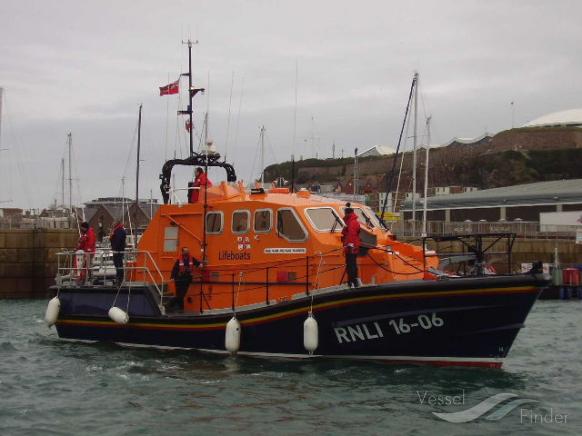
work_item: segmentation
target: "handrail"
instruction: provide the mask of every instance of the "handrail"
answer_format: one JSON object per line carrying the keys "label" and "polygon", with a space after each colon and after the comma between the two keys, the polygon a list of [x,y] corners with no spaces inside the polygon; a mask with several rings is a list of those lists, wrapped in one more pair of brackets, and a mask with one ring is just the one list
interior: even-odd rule
{"label": "handrail", "polygon": [[[94,259],[99,256],[99,263],[88,265],[84,262],[83,268],[77,268],[74,264],[73,259],[78,254],[76,250],[67,250],[57,253],[57,275],[56,280],[59,285],[64,284],[63,279],[68,279],[69,283],[79,284],[79,281],[82,277],[81,272],[84,272],[86,281],[89,272],[95,272],[99,273],[100,269],[106,270],[107,267],[116,268],[112,265],[104,263],[104,254],[111,254],[122,253],[126,255],[123,265],[124,277],[127,277],[126,272],[139,271],[143,273],[145,278],[149,279],[149,283],[155,288],[159,295],[161,307],[164,298],[163,291],[165,284],[164,277],[155,260],[149,251],[131,249],[121,252],[108,249],[98,249],[93,253],[82,252],[83,256],[90,255]],[[143,255],[143,266],[135,264],[139,255]],[[104,277],[108,277],[105,271]],[[133,265],[127,263],[134,262]],[[153,269],[155,274],[151,274]],[[116,273],[112,272],[112,276]]]}

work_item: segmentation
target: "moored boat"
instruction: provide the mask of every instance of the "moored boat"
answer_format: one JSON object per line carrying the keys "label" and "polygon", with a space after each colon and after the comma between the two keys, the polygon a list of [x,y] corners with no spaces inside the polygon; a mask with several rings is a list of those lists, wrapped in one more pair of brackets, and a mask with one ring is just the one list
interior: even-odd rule
{"label": "moored boat", "polygon": [[[346,285],[344,249],[341,239],[346,204],[301,190],[295,193],[286,188],[257,185],[250,189],[237,179],[235,169],[216,153],[193,153],[188,158],[170,160],[163,165],[161,190],[164,200],[125,267],[125,282],[119,287],[105,281],[80,283],[70,258],[74,253],[63,253],[54,299],[50,302],[46,317],[62,338],[193,349],[254,355],[307,358],[318,357],[369,359],[398,362],[500,367],[546,280],[541,274],[485,275],[479,270],[472,276],[455,276],[439,271],[439,256],[425,249],[427,240],[420,247],[397,240],[369,208],[361,204],[351,204],[359,222],[362,247],[358,256],[360,287]],[[214,186],[200,186],[196,202],[189,196],[180,202],[170,187],[172,169],[177,165],[208,167],[220,167],[226,171],[226,180]],[[188,287],[181,312],[166,310],[177,291],[170,275],[182,247],[188,247],[201,264]],[[192,98],[201,89],[192,87],[190,69],[190,104],[184,114],[192,117]]]}

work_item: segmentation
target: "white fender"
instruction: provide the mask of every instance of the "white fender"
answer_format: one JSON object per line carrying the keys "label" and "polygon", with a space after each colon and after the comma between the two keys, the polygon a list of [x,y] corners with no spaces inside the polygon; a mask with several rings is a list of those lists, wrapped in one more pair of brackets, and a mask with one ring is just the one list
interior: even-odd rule
{"label": "white fender", "polygon": [[113,321],[119,324],[125,324],[129,321],[129,317],[127,313],[123,310],[117,307],[114,306],[109,309],[108,315]]}
{"label": "white fender", "polygon": [[60,302],[59,298],[55,296],[49,302],[46,309],[45,316],[45,321],[49,327],[53,326],[56,322],[58,318],[60,310]]}
{"label": "white fender", "polygon": [[225,346],[226,350],[233,354],[234,354],[239,350],[240,344],[241,326],[238,320],[233,316],[228,322],[226,326],[225,335]]}
{"label": "white fender", "polygon": [[317,349],[318,345],[318,324],[310,311],[307,319],[304,322],[303,328],[304,342],[304,347],[311,355]]}

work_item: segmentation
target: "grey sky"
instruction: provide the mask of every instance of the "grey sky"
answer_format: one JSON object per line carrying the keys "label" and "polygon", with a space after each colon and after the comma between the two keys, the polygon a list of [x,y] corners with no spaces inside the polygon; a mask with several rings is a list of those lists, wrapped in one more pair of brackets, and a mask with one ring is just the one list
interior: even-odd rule
{"label": "grey sky", "polygon": [[[444,143],[454,136],[474,136],[511,127],[510,101],[514,101],[516,126],[548,112],[581,107],[582,58],[578,55],[582,41],[581,17],[582,3],[575,1],[287,1],[55,1],[3,0],[0,4],[0,86],[6,89],[1,147],[9,149],[0,153],[0,201],[11,199],[4,207],[45,207],[59,195],[59,168],[68,130],[73,133],[75,156],[75,202],[121,193],[121,176],[127,176],[126,193],[133,197],[135,133],[138,105],[144,103],[142,194],[159,197],[158,176],[164,157],[185,152],[183,118],[177,123],[178,97],[158,97],[158,87],[176,79],[187,67],[187,51],[179,42],[190,35],[201,42],[194,50],[194,83],[207,88],[210,75],[210,92],[196,101],[198,130],[209,98],[211,137],[224,155],[231,80],[234,73],[228,156],[244,181],[259,174],[258,163],[253,164],[261,123],[267,127],[267,163],[288,159],[292,152],[295,75],[296,61],[299,72],[296,156],[310,157],[313,151],[305,140],[314,129],[320,156],[330,157],[332,141],[349,155],[355,148],[396,142],[413,71],[421,72],[422,115],[433,114],[433,143]],[[241,116],[237,117],[243,81]]]}

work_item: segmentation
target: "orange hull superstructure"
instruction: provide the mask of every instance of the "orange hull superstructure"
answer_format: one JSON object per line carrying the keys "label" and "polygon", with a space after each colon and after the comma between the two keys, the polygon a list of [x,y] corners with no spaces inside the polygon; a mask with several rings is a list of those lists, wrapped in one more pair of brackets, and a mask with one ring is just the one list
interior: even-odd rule
{"label": "orange hull superstructure", "polygon": [[[139,250],[149,252],[159,268],[166,282],[170,283],[170,273],[182,247],[189,247],[191,253],[200,260],[204,259],[204,244],[206,243],[206,265],[197,271],[185,299],[185,311],[193,313],[257,304],[271,304],[292,299],[294,295],[339,285],[346,282],[344,256],[341,237],[344,202],[313,195],[306,191],[291,193],[285,188],[247,190],[242,183],[222,184],[201,190],[198,203],[162,205],[139,242]],[[360,278],[365,285],[426,278],[426,267],[437,267],[437,258],[423,259],[423,248],[397,241],[379,223],[370,208],[353,203],[353,207],[360,218],[363,246],[368,247],[358,259]],[[204,198],[206,198],[206,239],[204,235]],[[147,263],[148,259],[138,259],[137,264]],[[174,286],[170,285],[169,292],[174,293]],[[149,277],[140,277],[147,282]]]}

